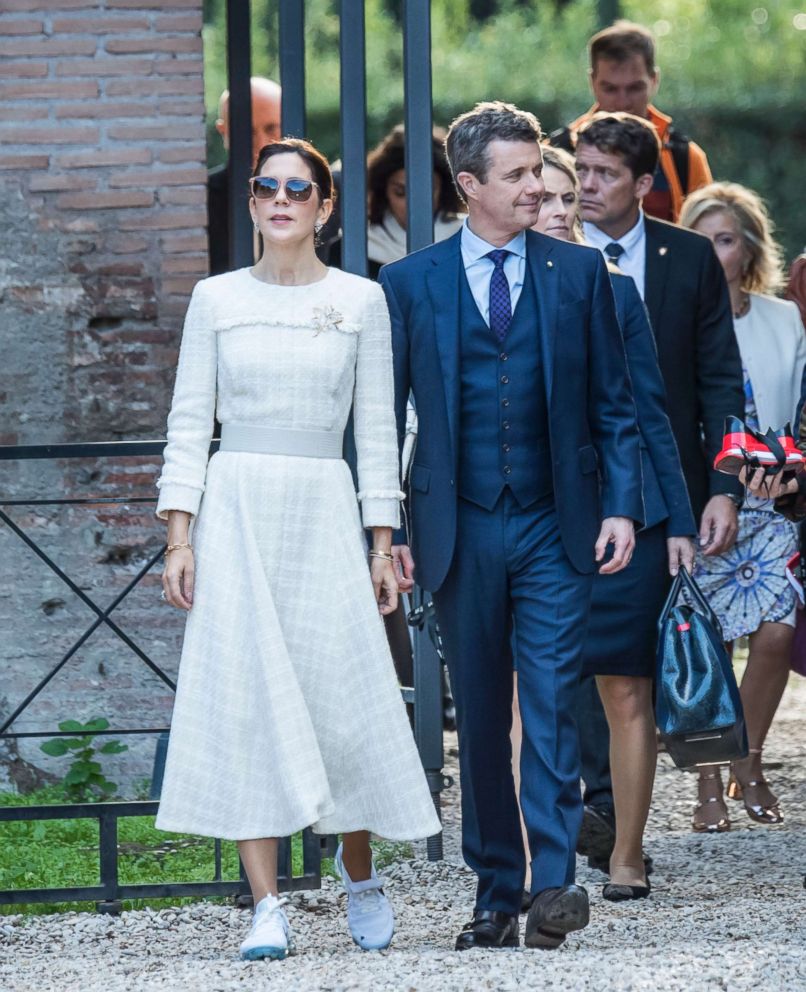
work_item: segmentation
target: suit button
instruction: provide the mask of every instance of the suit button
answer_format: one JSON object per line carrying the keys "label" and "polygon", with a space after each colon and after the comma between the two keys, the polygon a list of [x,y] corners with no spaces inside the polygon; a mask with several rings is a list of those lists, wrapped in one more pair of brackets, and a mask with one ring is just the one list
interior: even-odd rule
{"label": "suit button", "polygon": [[503,451],[508,453],[511,449],[511,445],[510,445],[506,443],[502,445],[502,447]]}
{"label": "suit button", "polygon": [[500,352],[499,358],[502,362],[506,362],[508,360],[508,356],[506,353],[502,352],[501,354]]}
{"label": "suit button", "polygon": [[509,377],[505,375],[501,377],[500,382],[505,385],[509,383]]}
{"label": "suit button", "polygon": [[453,488],[454,484],[454,480],[452,478],[450,481],[450,484]]}
{"label": "suit button", "polygon": [[509,465],[505,465],[503,469],[504,473],[508,475],[511,474],[511,468]]}
{"label": "suit button", "polygon": [[510,401],[507,397],[502,400],[502,406],[507,407],[509,407],[510,403]]}
{"label": "suit button", "polygon": [[510,428],[510,423],[507,421],[503,421],[502,426],[503,430],[509,430]]}

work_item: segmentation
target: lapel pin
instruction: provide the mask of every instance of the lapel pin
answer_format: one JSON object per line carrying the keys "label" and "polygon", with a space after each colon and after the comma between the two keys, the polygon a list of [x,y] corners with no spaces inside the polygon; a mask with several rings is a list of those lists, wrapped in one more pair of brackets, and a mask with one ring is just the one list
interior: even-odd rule
{"label": "lapel pin", "polygon": [[669,249],[665,246],[661,246],[658,250],[659,251],[659,255],[664,256],[667,254],[668,250]]}
{"label": "lapel pin", "polygon": [[550,260],[548,260],[546,264],[549,269],[553,268],[553,262]]}

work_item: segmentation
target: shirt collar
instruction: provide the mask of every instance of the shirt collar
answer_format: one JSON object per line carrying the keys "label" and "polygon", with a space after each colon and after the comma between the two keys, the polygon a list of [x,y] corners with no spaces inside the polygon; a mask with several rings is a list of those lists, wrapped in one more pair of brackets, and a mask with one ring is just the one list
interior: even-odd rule
{"label": "shirt collar", "polygon": [[[467,218],[465,219],[461,231],[461,248],[467,264],[472,264],[485,256],[491,251],[496,250],[497,246],[490,244],[475,234],[469,227]],[[502,248],[515,255],[526,258],[526,236],[525,231],[521,231]]]}
{"label": "shirt collar", "polygon": [[[616,243],[620,244],[628,256],[639,247],[645,234],[644,212],[640,209],[637,223],[620,238],[616,239]],[[614,240],[590,222],[583,222],[583,231],[585,239],[591,246],[602,249]]]}

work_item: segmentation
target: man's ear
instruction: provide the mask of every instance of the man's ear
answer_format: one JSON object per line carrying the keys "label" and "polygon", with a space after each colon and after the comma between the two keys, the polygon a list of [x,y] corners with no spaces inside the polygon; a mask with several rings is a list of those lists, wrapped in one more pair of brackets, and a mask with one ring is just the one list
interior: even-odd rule
{"label": "man's ear", "polygon": [[469,172],[459,172],[456,177],[456,182],[462,190],[465,200],[473,199],[477,198],[478,181],[476,176]]}
{"label": "man's ear", "polygon": [[651,191],[654,179],[654,176],[650,174],[645,174],[638,177],[635,181],[635,193],[638,199],[642,199]]}
{"label": "man's ear", "polygon": [[661,72],[660,68],[656,66],[649,93],[650,101],[651,102],[658,90],[660,84]]}

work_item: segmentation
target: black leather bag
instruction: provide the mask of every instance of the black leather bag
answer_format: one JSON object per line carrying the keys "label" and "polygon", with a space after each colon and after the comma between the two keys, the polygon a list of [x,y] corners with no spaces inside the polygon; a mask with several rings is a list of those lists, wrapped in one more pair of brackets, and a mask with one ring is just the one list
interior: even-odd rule
{"label": "black leather bag", "polygon": [[[683,769],[702,764],[719,763],[746,757],[748,750],[743,709],[731,663],[724,645],[721,627],[716,616],[694,580],[682,567],[674,581],[658,622],[659,633],[656,670],[656,721],[660,735],[675,764]],[[684,590],[688,602],[678,603]]]}

